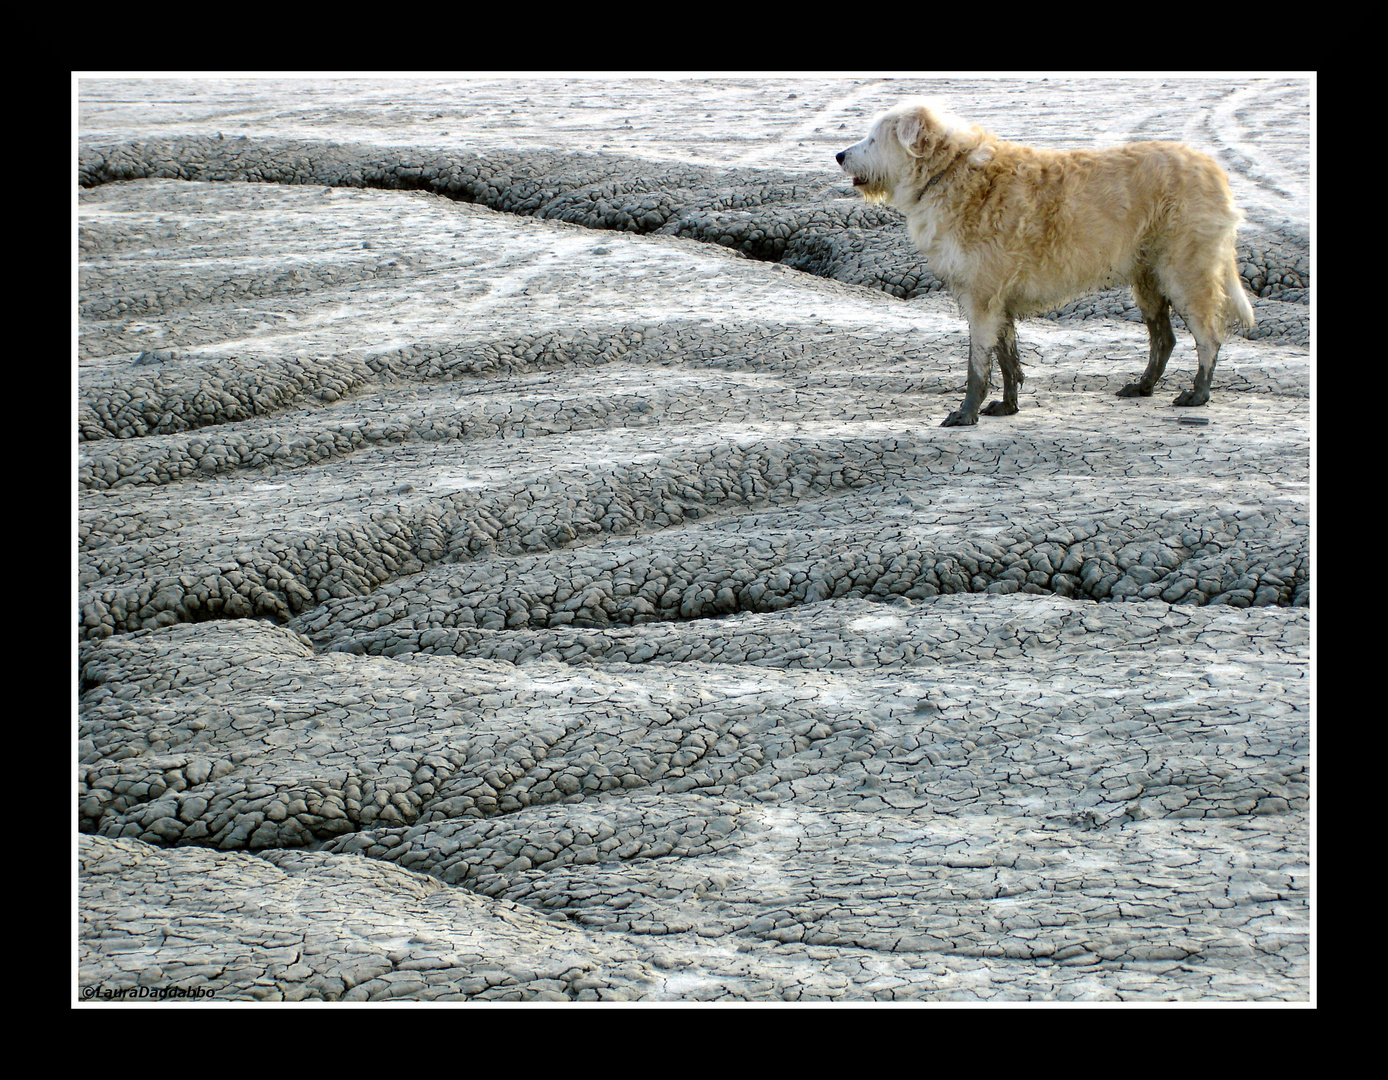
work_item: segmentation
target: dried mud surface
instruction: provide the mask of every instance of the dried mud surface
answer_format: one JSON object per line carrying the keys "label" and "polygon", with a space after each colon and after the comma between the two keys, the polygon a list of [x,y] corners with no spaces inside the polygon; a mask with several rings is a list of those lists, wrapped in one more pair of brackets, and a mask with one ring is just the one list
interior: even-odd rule
{"label": "dried mud surface", "polygon": [[[1310,999],[1309,86],[1305,80],[543,80],[83,82],[79,87],[78,594],[78,994],[83,1000],[1304,1001]],[[1208,408],[1172,409],[1195,364],[1186,332],[1153,399],[1116,398],[1146,359],[1145,331],[1122,294],[1101,294],[1018,328],[1027,379],[1019,415],[940,429],[962,391],[967,328],[892,214],[857,201],[832,160],[884,106],[925,90],[1009,138],[1057,146],[1178,137],[1217,155],[1248,218],[1240,261],[1260,326],[1225,345]]]}

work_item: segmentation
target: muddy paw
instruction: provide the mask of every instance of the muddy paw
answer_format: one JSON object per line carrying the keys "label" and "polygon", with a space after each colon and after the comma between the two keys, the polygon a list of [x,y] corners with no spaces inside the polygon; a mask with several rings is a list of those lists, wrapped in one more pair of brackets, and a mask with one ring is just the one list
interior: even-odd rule
{"label": "muddy paw", "polygon": [[961,426],[969,426],[977,424],[977,414],[962,408],[951,413],[941,425],[942,427]]}
{"label": "muddy paw", "polygon": [[1118,397],[1126,397],[1150,396],[1153,390],[1149,389],[1144,389],[1141,384],[1137,382],[1133,382],[1126,385],[1116,393]]}
{"label": "muddy paw", "polygon": [[1006,416],[1018,413],[1018,406],[1014,404],[1010,405],[1002,400],[994,400],[981,410],[982,415],[997,416]]}
{"label": "muddy paw", "polygon": [[1198,406],[1206,404],[1209,399],[1208,391],[1193,388],[1181,393],[1174,401],[1174,405],[1179,407]]}

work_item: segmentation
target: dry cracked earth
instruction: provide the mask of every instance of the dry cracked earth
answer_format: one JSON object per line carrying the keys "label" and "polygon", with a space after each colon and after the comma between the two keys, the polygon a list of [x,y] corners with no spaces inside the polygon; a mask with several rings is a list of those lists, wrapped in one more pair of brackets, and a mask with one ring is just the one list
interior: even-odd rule
{"label": "dry cracked earth", "polygon": [[[1309,88],[1308,80],[717,80],[210,81],[94,79],[78,83],[78,995],[82,1000],[1102,1001],[1310,1001]],[[1145,362],[1145,331],[1122,293],[1094,296],[1019,329],[1027,377],[1020,414],[957,430],[937,426],[962,395],[966,327],[891,212],[858,201],[832,160],[882,107],[926,90],[1006,137],[1058,147],[1177,137],[1218,157],[1248,218],[1239,253],[1260,326],[1226,345],[1207,409],[1173,409],[1195,366],[1186,331],[1156,397],[1116,398]]]}

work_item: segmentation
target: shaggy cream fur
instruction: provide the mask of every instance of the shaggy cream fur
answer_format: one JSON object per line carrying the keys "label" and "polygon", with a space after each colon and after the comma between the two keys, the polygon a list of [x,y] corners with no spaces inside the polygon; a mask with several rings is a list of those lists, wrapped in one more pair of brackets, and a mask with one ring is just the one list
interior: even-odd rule
{"label": "shaggy cream fur", "polygon": [[[1148,365],[1140,379],[1119,391],[1120,396],[1151,395],[1176,342],[1168,313],[1174,307],[1195,336],[1199,364],[1193,387],[1176,398],[1177,406],[1205,404],[1229,317],[1251,327],[1255,317],[1238,275],[1234,236],[1242,215],[1234,206],[1225,174],[1210,157],[1175,142],[1140,142],[1103,150],[1051,151],[1003,141],[926,99],[904,102],[878,117],[866,138],[836,155],[866,199],[890,204],[905,215],[909,233],[957,299],[970,327],[969,369],[965,400],[943,426],[975,424],[978,416],[1015,414],[1023,376],[1016,348],[1015,318],[1055,308],[1083,293],[1128,282],[1150,333]],[[995,354],[1003,375],[1004,397],[981,409]]]}

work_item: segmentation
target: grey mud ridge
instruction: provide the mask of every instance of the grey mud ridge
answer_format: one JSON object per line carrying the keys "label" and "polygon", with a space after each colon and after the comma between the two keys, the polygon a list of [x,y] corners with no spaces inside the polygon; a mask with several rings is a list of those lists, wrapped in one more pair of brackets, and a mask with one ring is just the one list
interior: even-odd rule
{"label": "grey mud ridge", "polygon": [[[96,82],[82,88],[79,163],[79,995],[83,1000],[1302,1001],[1309,1000],[1309,383],[1306,214],[1309,90],[1304,82],[953,83],[720,80],[703,83],[207,84]],[[963,430],[937,427],[962,392],[966,328],[891,214],[856,201],[832,161],[886,104],[922,89],[948,93],[980,123],[1032,143],[1179,137],[1217,153],[1249,218],[1241,264],[1261,325],[1224,347],[1211,404],[1195,417],[1170,406],[1195,361],[1186,333],[1153,399],[1114,396],[1143,364],[1145,332],[1120,294],[1097,297],[1022,328],[1023,412]]]}

